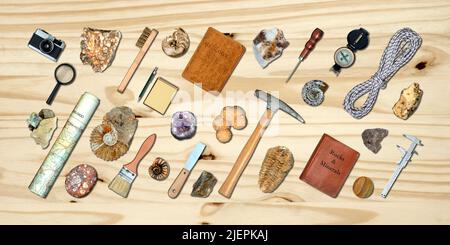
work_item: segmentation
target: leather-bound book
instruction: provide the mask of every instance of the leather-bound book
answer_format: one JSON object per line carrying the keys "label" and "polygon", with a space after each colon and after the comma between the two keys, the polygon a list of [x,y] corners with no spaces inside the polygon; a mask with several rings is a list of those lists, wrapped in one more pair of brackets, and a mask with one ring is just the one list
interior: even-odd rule
{"label": "leather-bound book", "polygon": [[209,27],[183,72],[182,77],[197,85],[201,85],[203,90],[216,94],[220,93],[244,54],[246,49],[243,45],[213,28]]}
{"label": "leather-bound book", "polygon": [[334,198],[337,197],[348,176],[359,157],[359,152],[340,142],[327,134],[324,134],[312,154],[300,176],[300,179],[326,194]]}

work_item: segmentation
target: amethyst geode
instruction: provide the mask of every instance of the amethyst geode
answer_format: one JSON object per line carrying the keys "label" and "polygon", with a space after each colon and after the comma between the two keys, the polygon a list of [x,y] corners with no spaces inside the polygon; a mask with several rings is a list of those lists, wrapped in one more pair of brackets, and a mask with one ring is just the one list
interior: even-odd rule
{"label": "amethyst geode", "polygon": [[172,117],[171,129],[171,133],[176,139],[181,140],[192,138],[195,135],[197,126],[197,122],[196,118],[194,114],[188,111],[181,111],[174,113]]}

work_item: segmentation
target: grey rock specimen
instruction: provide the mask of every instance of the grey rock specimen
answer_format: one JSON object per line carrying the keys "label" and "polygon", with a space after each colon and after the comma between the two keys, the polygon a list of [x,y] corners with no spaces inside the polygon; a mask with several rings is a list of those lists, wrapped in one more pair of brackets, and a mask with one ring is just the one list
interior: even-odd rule
{"label": "grey rock specimen", "polygon": [[34,112],[32,112],[27,120],[28,128],[32,131],[38,127],[42,119],[39,115]]}
{"label": "grey rock specimen", "polygon": [[47,119],[50,118],[55,117],[55,115],[53,111],[49,109],[41,109],[41,111],[39,113],[39,117],[43,119]]}
{"label": "grey rock specimen", "polygon": [[362,136],[363,142],[366,147],[374,153],[378,153],[381,148],[381,143],[384,138],[388,135],[388,130],[380,128],[376,128],[372,129],[367,129],[363,131]]}
{"label": "grey rock specimen", "polygon": [[195,183],[194,182],[192,193],[191,191],[191,196],[196,197],[201,197],[205,198],[209,196],[217,182],[217,180],[214,175],[206,171],[202,171],[201,175],[200,176]]}

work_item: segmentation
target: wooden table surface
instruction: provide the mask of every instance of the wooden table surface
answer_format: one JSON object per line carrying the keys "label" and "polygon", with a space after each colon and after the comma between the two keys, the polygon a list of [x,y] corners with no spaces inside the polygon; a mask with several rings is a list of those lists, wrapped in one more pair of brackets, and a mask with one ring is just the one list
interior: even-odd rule
{"label": "wooden table surface", "polygon": [[[450,224],[450,107],[449,23],[450,3],[446,1],[198,1],[161,0],[153,1],[120,1],[2,0],[0,6],[0,223],[5,224],[295,224]],[[101,98],[101,104],[47,198],[43,200],[26,189],[50,148],[43,150],[30,137],[25,121],[30,113],[45,108],[53,109],[60,120],[52,144],[78,99],[86,90]],[[235,34],[235,39],[245,45],[247,51],[220,95],[216,97],[203,93],[180,76],[208,26]],[[393,33],[404,27],[410,27],[422,35],[423,44],[413,59],[392,78],[386,89],[381,91],[373,112],[361,120],[354,119],[342,109],[342,102],[347,92],[355,85],[369,78],[377,69],[381,55]],[[360,152],[360,157],[337,199],[330,198],[298,179],[319,138],[325,132]],[[270,91],[288,103],[306,119],[306,124],[302,125],[285,113],[278,112],[243,175],[231,199],[220,196],[217,192],[264,109],[264,104],[252,96],[255,89]],[[104,114],[114,107],[128,105],[139,117],[139,125],[129,153],[112,163],[97,158],[90,150],[89,135],[93,128],[100,123]],[[66,42],[67,47],[58,63],[69,62],[75,65],[78,75],[73,85],[62,87],[51,108],[44,103],[54,85],[53,71],[57,64],[29,49],[26,42],[38,26]],[[123,37],[112,66],[103,73],[94,73],[90,66],[80,64],[80,33],[83,27],[121,30]],[[283,144],[293,152],[295,164],[283,184],[272,194],[263,194],[257,185],[259,171],[267,148]],[[163,116],[136,102],[138,93],[155,65],[159,67],[158,74],[181,88],[167,113]],[[133,186],[129,198],[123,199],[106,188],[123,164],[131,160],[144,139],[153,132],[158,135],[157,143],[138,168],[140,173]],[[252,50],[252,40],[262,28],[278,27],[283,30],[290,44],[280,59],[263,70],[257,63]],[[227,144],[218,143],[210,122],[225,103],[229,105],[239,104],[247,111],[250,123],[243,131],[235,131],[233,140]],[[334,49],[345,45],[348,31],[364,26],[370,33],[370,44],[366,50],[358,51],[356,63],[337,77],[328,69],[333,65]],[[65,174],[79,163],[89,163],[97,169],[100,180],[91,194],[84,199],[76,199],[67,194],[64,188]],[[117,93],[116,88],[138,51],[134,44],[145,26],[158,29],[160,33],[124,94]],[[204,142],[215,160],[199,160],[180,196],[172,201],[166,192],[197,142]],[[380,198],[380,194],[401,156],[394,145],[409,146],[409,141],[401,136],[405,133],[415,135],[425,144],[417,149],[419,153],[402,173],[387,199]],[[394,116],[391,109],[402,89],[417,81],[424,92],[420,107],[406,122]],[[180,110],[190,110],[196,114],[199,122],[197,135],[192,139],[179,142],[170,135],[171,114]],[[191,46],[187,54],[180,58],[170,58],[161,51],[161,40],[177,27],[183,27],[190,35]],[[330,84],[324,103],[316,109],[307,105],[299,98],[304,82],[318,78]],[[310,56],[301,66],[289,84],[283,83],[296,62],[299,53],[314,27],[320,27],[326,35]],[[217,176],[218,182],[211,196],[205,199],[190,197],[191,187],[203,169]],[[378,154],[373,154],[362,144],[361,133],[365,128],[384,127],[390,131]],[[147,169],[156,156],[169,160],[172,172],[167,181],[157,182],[149,177]],[[360,199],[352,193],[352,184],[358,176],[368,176],[375,182],[375,192],[369,199]]]}

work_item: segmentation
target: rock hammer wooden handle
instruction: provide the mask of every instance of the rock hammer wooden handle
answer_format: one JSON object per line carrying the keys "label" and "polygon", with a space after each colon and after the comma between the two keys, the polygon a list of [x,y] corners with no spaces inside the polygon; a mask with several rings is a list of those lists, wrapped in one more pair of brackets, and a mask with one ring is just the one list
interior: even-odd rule
{"label": "rock hammer wooden handle", "polygon": [[230,198],[239,179],[249,162],[261,138],[269,124],[273,116],[274,112],[268,108],[261,118],[252,134],[248,140],[246,144],[239,155],[229,174],[219,190],[220,194],[227,198]]}

